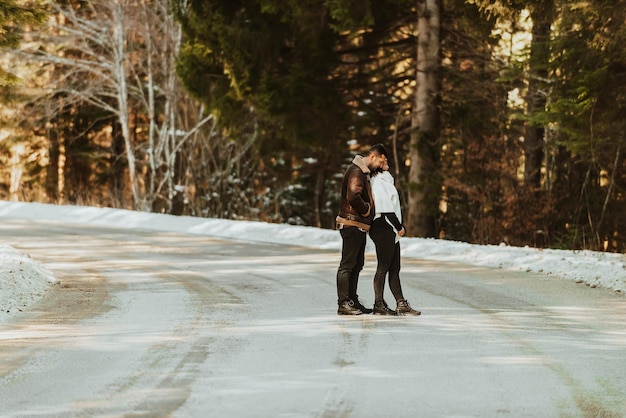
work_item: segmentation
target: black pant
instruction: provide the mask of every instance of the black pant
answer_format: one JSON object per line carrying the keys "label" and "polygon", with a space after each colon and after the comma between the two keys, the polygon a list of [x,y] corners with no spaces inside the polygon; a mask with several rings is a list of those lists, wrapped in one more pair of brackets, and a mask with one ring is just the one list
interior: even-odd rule
{"label": "black pant", "polygon": [[375,244],[377,257],[377,269],[374,278],[374,286],[375,302],[383,301],[385,281],[387,274],[389,275],[389,283],[390,289],[396,301],[404,300],[400,279],[401,255],[400,244],[395,242],[395,238],[396,234],[392,227],[388,224],[384,218],[377,218],[372,224],[369,234]]}
{"label": "black pant", "polygon": [[357,301],[357,287],[359,275],[364,265],[364,255],[366,243],[366,233],[360,230],[356,227],[348,227],[340,230],[342,241],[342,251],[341,260],[337,274],[337,283],[338,303],[341,304],[347,300]]}

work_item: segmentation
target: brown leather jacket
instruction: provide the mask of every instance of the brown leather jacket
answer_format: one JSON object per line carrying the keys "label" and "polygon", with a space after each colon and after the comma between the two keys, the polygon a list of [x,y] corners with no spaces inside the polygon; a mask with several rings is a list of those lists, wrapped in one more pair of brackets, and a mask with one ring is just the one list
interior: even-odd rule
{"label": "brown leather jacket", "polygon": [[369,230],[369,226],[374,218],[375,212],[370,183],[369,178],[370,171],[361,156],[356,156],[344,176],[342,186],[339,213],[337,217],[337,223],[339,228],[349,226],[356,226],[365,230]]}

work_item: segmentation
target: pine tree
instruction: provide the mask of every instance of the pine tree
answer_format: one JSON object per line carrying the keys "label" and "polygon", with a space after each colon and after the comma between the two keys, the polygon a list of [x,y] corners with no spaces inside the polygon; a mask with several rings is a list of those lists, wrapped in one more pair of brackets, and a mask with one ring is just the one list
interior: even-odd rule
{"label": "pine tree", "polygon": [[376,140],[386,139],[389,123],[380,124],[373,106],[365,110],[382,89],[389,103],[389,81],[393,76],[379,77],[379,84],[370,83],[377,64],[381,64],[379,43],[389,39],[389,21],[402,13],[399,7],[385,8],[400,1],[374,2],[382,16],[379,21],[372,18],[370,2],[333,1],[326,5],[319,1],[249,1],[204,1],[178,2],[177,13],[188,37],[186,44],[181,50],[179,72],[189,88],[219,115],[222,126],[235,133],[244,120],[253,117],[258,124],[260,133],[257,145],[260,156],[266,156],[260,164],[273,181],[272,199],[300,201],[302,206],[280,204],[281,209],[290,208],[285,218],[309,224],[332,226],[335,209],[328,206],[335,197],[329,190],[336,188],[334,176],[346,161],[349,140],[356,144],[356,151]]}
{"label": "pine tree", "polygon": [[[0,0],[0,49],[7,48],[15,48],[19,43],[25,27],[36,26],[42,24],[47,15],[42,5],[34,2],[27,3],[19,2],[15,0]],[[14,74],[0,67],[0,86],[8,86],[16,83],[18,79]]]}

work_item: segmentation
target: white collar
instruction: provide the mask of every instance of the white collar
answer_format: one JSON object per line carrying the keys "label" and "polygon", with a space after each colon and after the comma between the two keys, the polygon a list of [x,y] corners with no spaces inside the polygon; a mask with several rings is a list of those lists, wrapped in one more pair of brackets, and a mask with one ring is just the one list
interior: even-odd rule
{"label": "white collar", "polygon": [[380,180],[384,181],[393,185],[394,183],[394,178],[389,171],[384,171],[379,173],[374,176],[374,178],[380,178]]}

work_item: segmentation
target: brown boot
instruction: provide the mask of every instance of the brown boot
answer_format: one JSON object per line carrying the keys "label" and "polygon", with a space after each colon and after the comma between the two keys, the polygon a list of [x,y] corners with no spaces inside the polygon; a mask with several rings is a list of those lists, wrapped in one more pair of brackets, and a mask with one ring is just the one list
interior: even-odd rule
{"label": "brown boot", "polygon": [[421,311],[413,309],[406,300],[402,300],[397,302],[396,314],[400,316],[405,315],[410,315],[417,316],[421,315]]}

